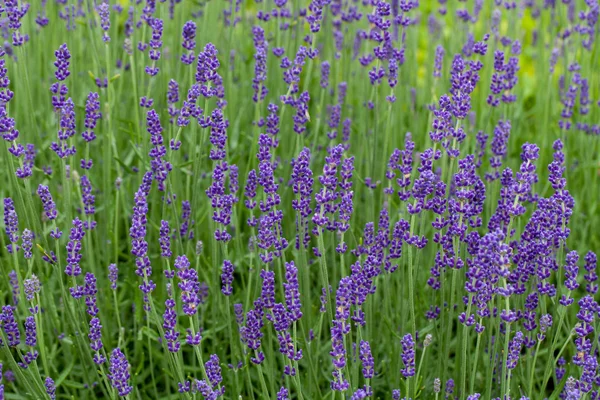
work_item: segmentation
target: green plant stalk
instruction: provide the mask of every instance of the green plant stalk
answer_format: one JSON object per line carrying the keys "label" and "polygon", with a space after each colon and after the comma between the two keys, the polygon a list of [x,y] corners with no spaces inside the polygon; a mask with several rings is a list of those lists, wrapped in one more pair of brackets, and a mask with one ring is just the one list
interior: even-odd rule
{"label": "green plant stalk", "polygon": [[530,378],[528,388],[528,392],[526,393],[530,396],[533,396],[534,376],[536,363],[538,355],[541,342],[541,340],[538,340],[537,343],[532,363],[531,364]]}
{"label": "green plant stalk", "polygon": [[[507,322],[504,344],[503,364],[501,369],[502,373],[501,382],[501,395],[502,397],[510,395],[510,389],[511,371],[507,367],[508,354],[510,338],[511,328],[511,323]],[[508,311],[510,310],[510,304],[509,297],[506,297],[505,302],[505,310]]]}
{"label": "green plant stalk", "polygon": [[[322,284],[325,288],[326,292],[327,304],[327,310],[329,321],[333,321],[333,317],[331,293],[330,294],[327,266],[325,259],[326,256],[324,243],[323,240],[323,229],[321,228],[319,229],[318,242],[319,252],[321,253],[321,257],[319,259],[321,270],[321,278]],[[321,213],[323,210],[323,206],[321,206]]]}
{"label": "green plant stalk", "polygon": [[427,347],[428,346],[424,346],[421,355],[417,369],[417,372],[415,376],[415,380],[414,397],[412,397],[416,399],[418,394],[418,380],[421,375],[421,371],[423,364]]}
{"label": "green plant stalk", "polygon": [[[562,306],[563,307],[559,307],[559,311],[560,315],[559,320],[557,327],[549,353],[544,372],[542,384],[540,388],[540,395],[543,395],[545,392],[546,386],[551,375],[552,371],[552,367],[562,352],[562,350],[556,358],[553,357],[553,355],[557,345],[559,336],[561,332],[565,317],[566,313],[566,307]],[[565,346],[569,341],[569,340],[565,341]]]}
{"label": "green plant stalk", "polygon": [[[475,379],[477,371],[477,368],[479,352],[482,333],[479,333],[477,336],[476,346],[474,355],[473,360],[473,366],[471,375],[470,386],[469,392],[471,393],[474,391]],[[479,323],[482,324],[482,320],[481,317]]]}
{"label": "green plant stalk", "polygon": [[[40,333],[38,340],[39,345],[40,349],[40,353],[44,370],[44,371],[48,376],[50,373],[50,369],[48,365],[48,359],[45,345],[44,340],[45,334],[44,336],[43,319],[38,311],[34,315],[35,321]],[[41,309],[41,305],[39,293],[35,294],[37,304]]]}
{"label": "green plant stalk", "polygon": [[[263,394],[263,398],[268,399],[270,398],[269,391],[267,387],[262,369],[262,364],[257,364],[258,374],[261,387]],[[254,349],[255,356],[258,360],[258,351]]]}
{"label": "green plant stalk", "polygon": [[[467,325],[465,324],[463,327],[462,350],[461,363],[461,395],[464,396],[466,395],[466,382],[467,360],[467,354],[468,340],[469,334]],[[471,306],[473,294],[469,293],[468,303],[467,308],[466,314],[466,318],[469,318],[471,310]],[[473,376],[470,378],[473,379]]]}

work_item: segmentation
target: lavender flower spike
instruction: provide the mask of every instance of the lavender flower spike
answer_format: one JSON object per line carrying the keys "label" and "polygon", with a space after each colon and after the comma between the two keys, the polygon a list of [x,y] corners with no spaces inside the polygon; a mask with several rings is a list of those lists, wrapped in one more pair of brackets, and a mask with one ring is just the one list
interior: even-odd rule
{"label": "lavender flower spike", "polygon": [[133,387],[129,385],[130,373],[130,366],[124,354],[119,348],[115,348],[110,357],[110,364],[108,377],[111,381],[111,385],[118,391],[119,396],[127,396],[133,389]]}

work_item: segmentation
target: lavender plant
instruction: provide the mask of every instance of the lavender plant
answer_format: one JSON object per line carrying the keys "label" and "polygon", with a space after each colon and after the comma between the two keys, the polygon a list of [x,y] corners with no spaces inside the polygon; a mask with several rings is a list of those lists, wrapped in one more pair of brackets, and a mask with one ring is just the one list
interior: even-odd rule
{"label": "lavender plant", "polygon": [[0,5],[0,107],[2,227],[0,251],[0,400],[7,399],[436,399],[600,399],[598,266],[600,211],[600,7],[598,0],[522,1],[313,0],[305,3],[282,0],[216,1],[145,0],[3,0]]}

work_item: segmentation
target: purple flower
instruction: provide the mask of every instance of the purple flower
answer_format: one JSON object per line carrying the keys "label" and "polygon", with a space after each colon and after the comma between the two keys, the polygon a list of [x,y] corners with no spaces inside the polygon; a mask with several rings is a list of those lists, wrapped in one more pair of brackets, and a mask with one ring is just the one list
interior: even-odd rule
{"label": "purple flower", "polygon": [[300,249],[301,242],[306,249],[310,239],[310,233],[308,227],[309,217],[312,212],[311,201],[314,180],[312,171],[310,167],[310,159],[311,157],[309,148],[304,148],[300,153],[297,158],[292,160],[292,167],[291,182],[293,191],[297,198],[292,201],[292,208],[298,212],[296,219],[296,248]]}
{"label": "purple flower", "polygon": [[26,335],[25,344],[26,346],[35,347],[37,343],[37,331],[35,319],[33,316],[27,316],[25,322],[25,337]]}
{"label": "purple flower", "polygon": [[402,347],[402,351],[401,355],[405,368],[402,369],[401,372],[406,379],[415,375],[415,350],[414,346],[415,344],[412,335],[406,334],[401,340]]}
{"label": "purple flower", "polygon": [[372,379],[374,376],[374,360],[371,351],[370,345],[368,341],[361,340],[360,345],[360,359],[362,363],[363,367],[362,371],[365,379]]}
{"label": "purple flower", "polygon": [[117,265],[113,263],[114,264],[110,264],[108,268],[109,272],[108,274],[108,278],[111,284],[110,286],[112,290],[116,290],[117,288],[118,273],[118,269]]}
{"label": "purple flower", "polygon": [[192,227],[195,221],[191,219],[192,213],[191,206],[190,202],[186,200],[187,201],[182,201],[182,222],[180,228],[180,237],[184,240],[188,239],[190,240],[194,238],[194,231]]}
{"label": "purple flower", "polygon": [[519,359],[520,354],[522,346],[524,342],[524,336],[521,331],[517,331],[511,342],[509,344],[509,351],[506,365],[507,369],[511,370],[515,368]]}
{"label": "purple flower", "polygon": [[[170,79],[168,84],[167,97],[168,111],[170,118],[168,123],[173,124],[180,113],[180,111],[175,104],[179,101],[179,84],[174,79]],[[173,138],[170,143],[171,150],[178,150],[181,145],[181,141],[177,141]]]}
{"label": "purple flower", "polygon": [[289,400],[289,393],[286,387],[284,386],[283,385],[277,393],[277,400]]}
{"label": "purple flower", "polygon": [[173,292],[171,283],[167,283],[167,291],[169,296],[165,302],[165,310],[163,314],[163,324],[165,339],[167,342],[167,347],[169,351],[175,353],[179,351],[181,343],[178,339],[180,335],[176,328],[177,318],[176,303],[172,296]]}
{"label": "purple flower", "polygon": [[55,52],[56,61],[54,63],[55,68],[56,66],[55,76],[58,81],[64,81],[70,74],[69,70],[70,60],[71,56],[66,44],[66,43],[60,46]]}
{"label": "purple flower", "polygon": [[[245,207],[249,210],[253,210],[256,206],[256,201],[254,200],[256,197],[256,192],[258,180],[256,173],[256,170],[252,169],[248,173],[244,190],[244,196],[247,198],[244,202]],[[248,219],[248,226],[255,226],[256,224],[255,218],[252,217]]]}
{"label": "purple flower", "polygon": [[210,160],[217,161],[224,160],[226,155],[226,151],[225,149],[227,141],[227,129],[229,126],[229,121],[224,118],[223,111],[217,107],[211,114],[209,123],[210,129],[210,141],[213,146],[210,152]]}
{"label": "purple flower", "polygon": [[221,372],[220,361],[217,355],[212,354],[209,359],[205,364],[206,373],[212,389],[217,391],[217,396],[223,395],[225,391],[224,388],[219,390],[219,386],[222,380]]}
{"label": "purple flower", "polygon": [[90,341],[90,347],[95,353],[93,359],[94,363],[98,365],[103,364],[106,360],[104,356],[100,351],[103,347],[101,333],[102,326],[98,317],[93,317],[90,321],[89,326],[89,330],[88,337]]}
{"label": "purple flower", "polygon": [[199,295],[200,288],[198,282],[197,270],[190,268],[190,263],[188,259],[185,255],[177,257],[174,264],[177,271],[177,275],[180,281],[178,285],[179,289],[182,291],[181,296],[183,312],[187,315],[195,315],[198,307],[201,302]]}
{"label": "purple flower", "polygon": [[[231,175],[230,166],[225,161],[219,161],[214,163],[214,167],[212,177],[212,184],[205,192],[208,197],[211,201],[211,205],[213,208],[212,220],[223,226],[221,228],[217,228],[214,233],[215,240],[219,241],[228,242],[232,236],[228,233],[227,228],[231,222],[231,216],[233,212],[233,205],[237,202],[237,198],[231,194],[226,194],[226,172],[230,172],[229,176],[231,181]],[[234,171],[237,173],[237,167]],[[230,190],[233,188],[230,186]]]}
{"label": "purple flower", "polygon": [[[85,112],[85,121],[84,123],[86,130],[82,132],[82,136],[85,141],[89,143],[97,138],[96,137],[94,130],[96,127],[97,123],[102,117],[100,110],[99,94],[95,92],[90,92],[87,99],[86,103]],[[83,169],[90,169],[92,165],[92,160],[81,159],[81,165]]]}
{"label": "purple flower", "polygon": [[260,364],[264,358],[263,352],[256,352],[261,347],[261,338],[263,337],[262,328],[264,323],[263,320],[263,309],[256,307],[258,308],[249,310],[246,316],[246,325],[240,328],[240,333],[242,340],[249,348],[257,353],[257,357],[254,357],[250,360],[255,364]]}
{"label": "purple flower", "polygon": [[287,309],[289,318],[291,322],[298,321],[302,317],[300,296],[298,278],[298,271],[293,261],[285,264],[286,271],[285,276],[287,282],[283,284]]}
{"label": "purple flower", "polygon": [[172,256],[171,247],[171,232],[168,221],[162,219],[161,226],[159,232],[159,242],[161,250],[161,256],[168,258]]}
{"label": "purple flower", "polygon": [[320,84],[321,88],[326,89],[329,85],[330,63],[327,61],[323,61],[321,64],[321,79]]}
{"label": "purple flower", "polygon": [[82,245],[82,240],[85,235],[85,231],[83,226],[83,222],[78,218],[73,219],[73,227],[70,232],[69,241],[66,248],[67,256],[67,264],[65,268],[65,274],[73,278],[74,286],[70,290],[73,297],[77,299],[82,296],[82,287],[75,285],[75,278],[80,275],[82,271],[79,264],[82,257],[81,253]]}
{"label": "purple flower", "polygon": [[153,175],[153,179],[157,182],[158,190],[163,192],[166,190],[165,181],[166,183],[168,173],[172,170],[172,166],[170,162],[166,161],[164,158],[166,154],[166,148],[163,142],[163,129],[161,125],[159,116],[154,109],[147,112],[147,130],[151,136],[151,142],[153,146],[149,153],[151,159],[150,163]]}
{"label": "purple flower", "polygon": [[85,295],[86,311],[91,317],[95,317],[98,315],[99,311],[97,307],[97,300],[96,296],[98,291],[97,288],[97,282],[94,274],[89,272],[85,276],[85,281],[83,289],[83,295]]}
{"label": "purple flower", "polygon": [[33,239],[33,233],[28,229],[24,229],[22,235],[22,243],[21,247],[23,251],[25,259],[31,259],[33,254],[32,255]]}
{"label": "purple flower", "polygon": [[150,17],[152,18],[147,19],[148,25],[152,30],[152,36],[149,42],[150,49],[149,52],[149,56],[152,62],[152,66],[146,66],[145,71],[148,75],[152,77],[157,75],[159,71],[159,67],[156,67],[156,62],[160,59],[161,55],[160,48],[162,47],[163,21],[158,18]]}
{"label": "purple flower", "polygon": [[119,348],[115,348],[112,352],[110,358],[110,362],[108,378],[110,379],[111,384],[118,392],[119,396],[127,396],[133,389],[133,387],[129,385],[130,373],[130,366],[124,354]]}
{"label": "purple flower", "polygon": [[275,304],[275,275],[273,271],[263,270],[260,272],[260,276],[263,280],[261,292],[261,304],[263,308],[269,309],[273,308]]}
{"label": "purple flower", "polygon": [[504,121],[500,120],[494,129],[494,133],[491,144],[491,149],[493,156],[490,160],[490,166],[495,169],[493,172],[486,174],[486,179],[492,181],[500,178],[500,168],[507,153],[507,147],[511,129],[511,124],[509,120]]}
{"label": "purple flower", "polygon": [[110,11],[109,4],[103,2],[96,6],[96,9],[100,17],[100,24],[101,28],[104,32],[103,35],[102,40],[106,43],[110,42],[110,37],[108,34],[110,27]]}
{"label": "purple flower", "polygon": [[436,47],[435,54],[434,67],[433,74],[434,78],[438,78],[442,76],[442,67],[443,59],[445,51],[443,46],[439,45]]}
{"label": "purple flower", "polygon": [[452,103],[450,109],[454,117],[458,119],[464,119],[470,110],[471,106],[471,100],[470,95],[474,90],[479,78],[478,71],[484,66],[478,61],[465,61],[460,54],[456,54],[453,61],[451,71],[451,88],[450,90]]}
{"label": "purple flower", "polygon": [[265,40],[264,31],[260,26],[254,26],[252,29],[255,51],[254,57],[255,61],[254,77],[252,83],[252,87],[254,91],[253,100],[256,103],[265,99],[268,93],[268,88],[264,85],[267,77],[267,66],[268,42]]}
{"label": "purple flower", "polygon": [[2,312],[0,315],[1,326],[7,338],[7,343],[9,347],[17,347],[20,343],[20,332],[18,326],[14,316],[14,310],[12,306],[8,305],[2,307]]}
{"label": "purple flower", "polygon": [[233,278],[234,269],[234,265],[228,260],[224,260],[222,268],[222,272],[221,277],[222,285],[221,292],[226,296],[230,296],[233,290],[232,285],[234,277]]}
{"label": "purple flower", "polygon": [[55,383],[50,377],[46,377],[44,384],[46,390],[46,394],[48,395],[51,400],[55,400],[56,398],[56,390]]}
{"label": "purple flower", "polygon": [[8,273],[9,280],[9,284],[11,288],[12,296],[14,305],[17,306],[19,302],[20,290],[20,288],[17,274],[15,270],[13,270]]}
{"label": "purple flower", "polygon": [[565,277],[566,279],[564,283],[566,288],[570,291],[576,290],[579,286],[577,281],[578,269],[577,263],[579,259],[579,255],[576,251],[572,251],[567,254],[566,259],[566,263],[564,267],[565,271]]}
{"label": "purple flower", "polygon": [[[17,168],[14,174],[19,178],[23,179],[32,176],[33,170],[36,154],[36,150],[34,144],[27,144],[25,148],[22,166]],[[12,148],[8,151],[12,152]]]}
{"label": "purple flower", "polygon": [[182,47],[188,51],[181,55],[181,60],[183,64],[189,65],[193,64],[195,58],[194,51],[196,44],[196,24],[192,21],[187,21],[184,25],[182,31],[182,36],[183,40],[182,43]]}
{"label": "purple flower", "polygon": [[13,200],[10,198],[4,198],[4,218],[5,230],[9,240],[13,244],[8,244],[7,247],[8,252],[11,253],[18,250],[18,247],[15,243],[19,240],[18,231],[18,217],[15,209]]}
{"label": "purple flower", "polygon": [[[95,214],[95,197],[92,193],[92,188],[91,183],[89,179],[86,175],[82,175],[80,179],[82,196],[82,202],[84,206],[84,212],[88,217],[93,219],[93,215]],[[96,226],[96,221],[91,220],[87,219],[84,223],[85,228],[89,230],[93,230]]]}
{"label": "purple flower", "polygon": [[221,99],[224,95],[224,89],[222,85],[222,77],[216,72],[220,65],[219,61],[217,57],[218,52],[216,48],[212,43],[208,43],[205,47],[203,51],[198,54],[197,63],[197,68],[195,76],[196,81],[200,86],[200,91],[203,96],[207,98],[215,96]]}
{"label": "purple flower", "polygon": [[298,134],[303,134],[306,130],[306,125],[309,120],[309,111],[308,104],[310,100],[310,96],[309,92],[305,91],[299,96],[297,101],[295,101],[294,105],[296,109],[296,113],[293,118],[294,122],[294,131]]}
{"label": "purple flower", "polygon": [[139,287],[144,294],[144,301],[146,309],[149,307],[148,295],[153,291],[156,286],[150,278],[152,274],[152,269],[150,260],[147,254],[148,248],[148,244],[145,238],[147,230],[147,217],[148,209],[147,198],[150,187],[152,175],[149,171],[144,176],[142,183],[135,195],[132,219],[130,230],[131,245],[132,247],[131,252],[136,258],[136,274],[144,280]]}
{"label": "purple flower", "polygon": [[34,297],[41,291],[41,285],[39,280],[35,274],[32,274],[30,279],[25,279],[23,283],[24,291],[27,301],[33,301]]}
{"label": "purple flower", "polygon": [[76,122],[75,117],[74,104],[71,98],[67,98],[60,109],[60,115],[58,135],[59,142],[52,142],[51,149],[61,158],[65,158],[74,155],[76,152],[75,145],[69,146],[68,140],[76,134]]}
{"label": "purple flower", "polygon": [[[596,294],[598,290],[598,284],[594,282],[598,281],[598,276],[596,272],[597,266],[597,258],[595,252],[589,251],[585,257],[585,264],[584,268],[587,272],[584,276],[585,280],[589,283],[586,284],[586,291],[592,295]],[[25,235],[25,230],[22,234]]]}

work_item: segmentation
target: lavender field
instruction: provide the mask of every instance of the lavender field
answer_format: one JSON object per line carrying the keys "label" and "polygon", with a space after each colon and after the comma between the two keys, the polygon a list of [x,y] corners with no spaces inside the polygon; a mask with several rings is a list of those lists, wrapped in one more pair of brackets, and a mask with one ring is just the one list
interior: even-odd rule
{"label": "lavender field", "polygon": [[598,0],[33,0],[0,0],[0,166],[0,197],[4,200],[0,251],[0,400],[39,399],[322,399],[600,400],[600,305],[597,254],[600,250],[600,9]]}

